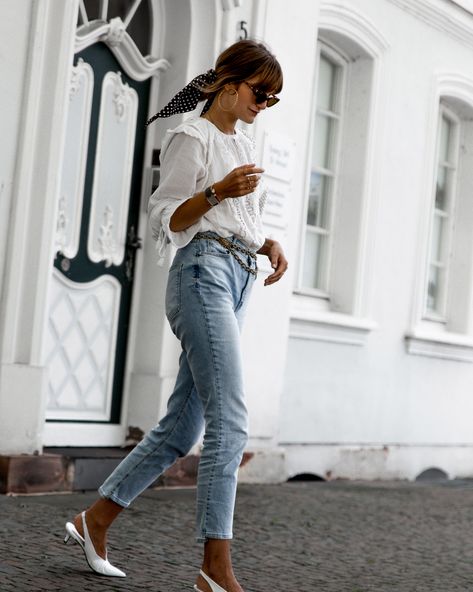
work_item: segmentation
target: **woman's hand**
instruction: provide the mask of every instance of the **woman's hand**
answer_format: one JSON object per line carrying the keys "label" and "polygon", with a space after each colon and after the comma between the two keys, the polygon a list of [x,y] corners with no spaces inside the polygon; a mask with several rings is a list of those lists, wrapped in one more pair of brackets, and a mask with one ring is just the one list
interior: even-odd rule
{"label": "woman's hand", "polygon": [[[255,164],[247,164],[233,169],[222,181],[212,184],[218,198],[221,201],[226,198],[236,198],[253,192],[259,183],[259,174],[265,171],[261,168],[257,168]],[[170,227],[171,231],[176,232],[186,229],[196,222],[209,211],[210,207],[203,191],[184,201],[175,211],[170,218]]]}
{"label": "woman's hand", "polygon": [[255,164],[246,164],[238,167],[234,169],[220,181],[213,185],[215,191],[219,199],[231,198],[235,198],[243,196],[253,192],[258,185],[260,177],[258,175],[265,171],[261,168],[257,168]]}
{"label": "woman's hand", "polygon": [[288,267],[288,262],[285,257],[280,243],[271,239],[266,239],[264,245],[256,253],[265,255],[269,258],[272,267],[275,271],[265,279],[264,284],[266,286],[274,283],[281,279]]}

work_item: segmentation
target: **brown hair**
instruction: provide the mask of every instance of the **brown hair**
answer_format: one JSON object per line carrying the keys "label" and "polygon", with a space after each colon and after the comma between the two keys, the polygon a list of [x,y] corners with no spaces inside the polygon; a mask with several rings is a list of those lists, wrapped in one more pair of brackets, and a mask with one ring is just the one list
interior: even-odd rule
{"label": "brown hair", "polygon": [[218,92],[227,84],[238,83],[251,79],[258,79],[258,87],[265,92],[279,93],[282,89],[283,83],[283,76],[281,67],[277,59],[263,43],[246,38],[235,43],[222,52],[216,62],[215,70],[216,74],[216,81],[202,89],[202,99],[213,99]]}

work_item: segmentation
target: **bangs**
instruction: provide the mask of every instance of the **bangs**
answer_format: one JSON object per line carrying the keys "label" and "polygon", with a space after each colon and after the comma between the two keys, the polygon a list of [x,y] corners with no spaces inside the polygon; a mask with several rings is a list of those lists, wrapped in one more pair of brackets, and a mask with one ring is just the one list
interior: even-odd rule
{"label": "bangs", "polygon": [[283,88],[283,76],[281,67],[277,59],[264,44],[250,39],[244,39],[235,43],[221,53],[217,60],[215,68],[216,74],[216,81],[201,89],[203,98],[209,98],[216,94],[227,84],[239,83],[250,80],[262,91],[268,94],[278,94]]}
{"label": "bangs", "polygon": [[261,66],[255,73],[254,78],[258,79],[257,87],[267,93],[272,93],[277,94],[281,92],[283,85],[283,76],[281,68],[277,60],[273,59]]}

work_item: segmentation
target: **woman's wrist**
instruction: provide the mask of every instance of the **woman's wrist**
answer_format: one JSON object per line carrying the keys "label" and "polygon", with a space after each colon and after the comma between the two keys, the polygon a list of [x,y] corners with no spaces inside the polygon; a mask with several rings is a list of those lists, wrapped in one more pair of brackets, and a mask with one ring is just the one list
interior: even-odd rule
{"label": "woman's wrist", "polygon": [[258,254],[267,255],[268,255],[271,249],[277,241],[274,240],[269,238],[266,238],[264,243],[261,247],[257,252]]}
{"label": "woman's wrist", "polygon": [[227,198],[226,197],[223,193],[223,191],[219,182],[217,182],[212,185],[215,192],[216,196],[219,201],[222,201]]}

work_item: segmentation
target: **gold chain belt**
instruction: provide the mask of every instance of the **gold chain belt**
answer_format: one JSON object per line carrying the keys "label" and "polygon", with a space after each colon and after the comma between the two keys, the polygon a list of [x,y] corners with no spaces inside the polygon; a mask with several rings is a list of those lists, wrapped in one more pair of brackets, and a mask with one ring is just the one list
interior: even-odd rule
{"label": "gold chain belt", "polygon": [[[242,268],[256,277],[258,270],[256,263],[257,260],[256,253],[246,248],[236,244],[222,237],[209,234],[207,234],[204,232],[199,232],[193,237],[196,239],[208,239],[215,240],[221,244],[236,260]],[[255,269],[252,268],[245,264],[236,253],[237,251],[246,255],[250,256],[255,262]]]}

